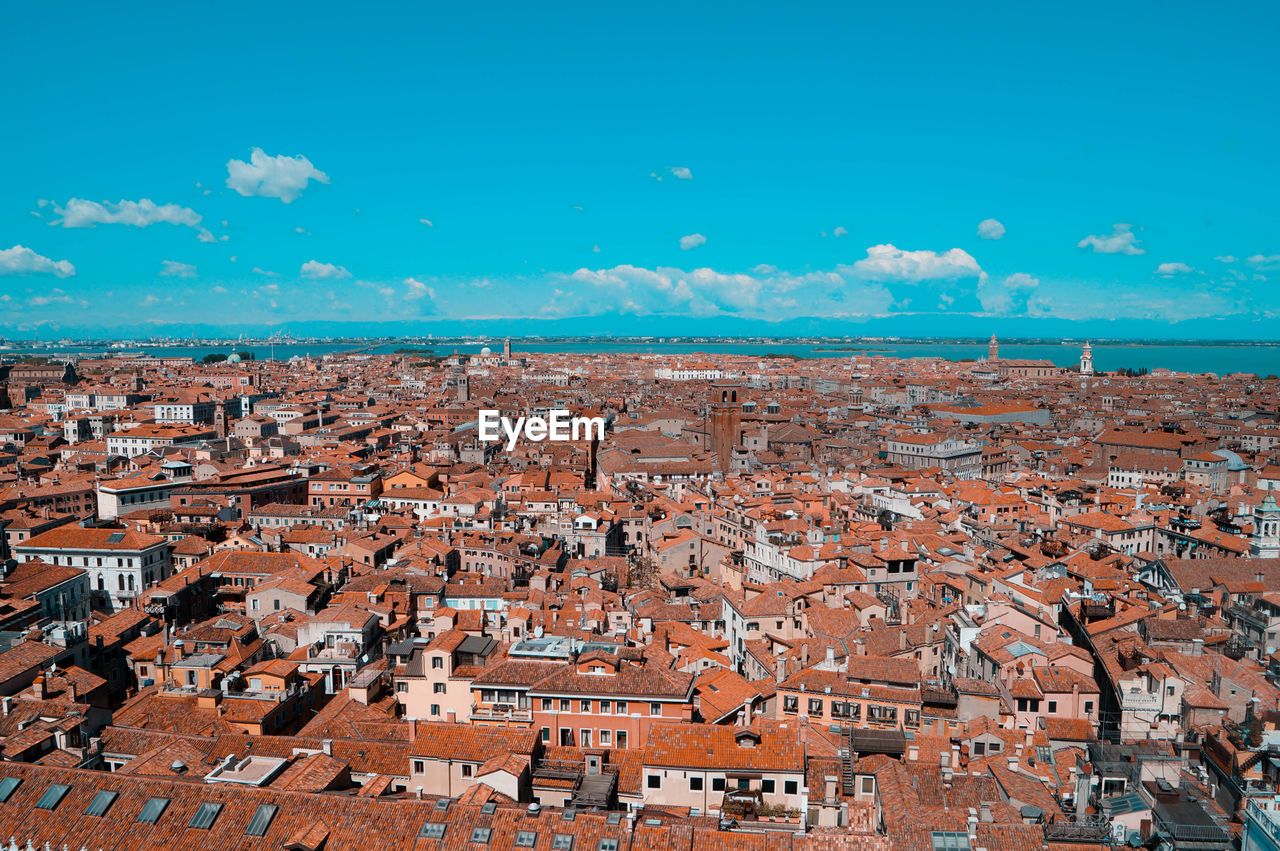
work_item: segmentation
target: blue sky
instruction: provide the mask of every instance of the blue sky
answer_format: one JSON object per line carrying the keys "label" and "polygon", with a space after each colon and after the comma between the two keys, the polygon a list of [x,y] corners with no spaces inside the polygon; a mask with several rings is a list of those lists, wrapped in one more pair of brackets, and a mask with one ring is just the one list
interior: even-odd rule
{"label": "blue sky", "polygon": [[6,4],[0,60],[8,132],[0,136],[0,330],[14,337],[97,329],[110,334],[266,327],[447,330],[450,324],[551,332],[754,332],[819,330],[840,333],[1054,332],[1269,337],[1280,258],[1276,23],[1275,4],[912,4],[403,4],[139,4],[127,13],[103,4]]}

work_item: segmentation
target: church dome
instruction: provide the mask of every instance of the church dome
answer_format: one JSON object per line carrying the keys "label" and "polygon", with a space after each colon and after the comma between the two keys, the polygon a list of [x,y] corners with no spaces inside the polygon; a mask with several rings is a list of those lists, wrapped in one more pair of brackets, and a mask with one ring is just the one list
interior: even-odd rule
{"label": "church dome", "polygon": [[483,346],[480,352],[480,356],[490,356],[492,353],[492,349],[488,346]]}
{"label": "church dome", "polygon": [[243,360],[238,353],[232,353],[227,357],[226,362],[234,364],[239,363]]}

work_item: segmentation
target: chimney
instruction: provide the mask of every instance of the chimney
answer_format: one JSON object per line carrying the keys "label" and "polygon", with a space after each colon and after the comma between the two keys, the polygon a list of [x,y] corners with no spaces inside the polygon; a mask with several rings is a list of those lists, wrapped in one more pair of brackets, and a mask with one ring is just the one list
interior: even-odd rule
{"label": "chimney", "polygon": [[779,656],[776,660],[776,684],[781,685],[786,677],[786,660],[784,656]]}
{"label": "chimney", "polygon": [[12,708],[13,698],[10,696],[5,696],[0,699],[0,711],[5,718],[10,714]]}
{"label": "chimney", "polygon": [[1008,767],[1009,771],[1016,773],[1018,772],[1018,766],[1019,760],[1017,756],[1010,756],[1008,759]]}
{"label": "chimney", "polygon": [[826,650],[824,667],[830,670],[834,670],[835,666],[835,656],[834,647],[828,646]]}
{"label": "chimney", "polygon": [[985,801],[981,803],[979,817],[980,821],[984,823],[991,823],[993,820],[991,806],[990,802]]}
{"label": "chimney", "polygon": [[32,684],[32,689],[34,697],[38,700],[44,700],[46,692],[45,689],[45,679],[42,674],[36,676]]}
{"label": "chimney", "polygon": [[836,801],[837,778],[834,776],[828,775],[824,777],[824,802]]}
{"label": "chimney", "polygon": [[321,744],[322,752],[328,756],[332,756],[332,739],[324,739]]}
{"label": "chimney", "polygon": [[806,669],[809,665],[809,644],[806,642],[801,645],[801,667]]}
{"label": "chimney", "polygon": [[752,702],[749,697],[744,699],[742,706],[742,713],[743,717],[742,726],[746,727],[750,727],[752,719]]}
{"label": "chimney", "polygon": [[905,629],[899,628],[899,652],[907,650],[907,639]]}

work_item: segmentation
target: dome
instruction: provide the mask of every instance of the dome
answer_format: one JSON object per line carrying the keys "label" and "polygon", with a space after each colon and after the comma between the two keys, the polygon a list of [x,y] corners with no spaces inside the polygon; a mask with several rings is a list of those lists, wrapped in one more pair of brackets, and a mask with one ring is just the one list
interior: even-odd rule
{"label": "dome", "polygon": [[227,357],[226,362],[229,363],[240,363],[242,359],[240,355],[236,353],[232,353]]}
{"label": "dome", "polygon": [[489,356],[493,353],[489,346],[483,346],[480,352],[480,356]]}

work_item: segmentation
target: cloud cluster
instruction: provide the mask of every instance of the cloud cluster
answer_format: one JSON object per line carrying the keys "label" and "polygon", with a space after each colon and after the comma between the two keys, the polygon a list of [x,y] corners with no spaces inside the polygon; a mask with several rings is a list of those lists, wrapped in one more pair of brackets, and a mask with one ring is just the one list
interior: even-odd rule
{"label": "cloud cluster", "polygon": [[679,243],[682,250],[689,250],[705,244],[707,240],[705,236],[699,233],[695,233],[683,236],[679,239]]}
{"label": "cloud cluster", "polygon": [[1015,273],[1000,280],[984,275],[980,276],[976,295],[985,313],[998,316],[1017,315],[1027,311],[1029,297],[1040,285],[1039,279],[1026,273]]}
{"label": "cloud cluster", "polygon": [[953,279],[976,276],[982,271],[975,259],[962,249],[954,248],[941,253],[928,250],[902,250],[888,243],[867,248],[867,257],[854,263],[850,269],[854,275],[867,280],[889,282],[915,282]]}
{"label": "cloud cluster", "polygon": [[318,169],[304,156],[268,155],[260,148],[254,147],[248,162],[231,158],[227,163],[228,175],[226,185],[243,196],[274,197],[287,204],[299,197],[311,180],[326,184],[330,182],[329,176]]}
{"label": "cloud cluster", "polygon": [[76,275],[75,267],[68,261],[55,261],[21,245],[15,245],[11,248],[0,250],[0,276],[17,275],[53,275],[59,278],[66,278]]}
{"label": "cloud cluster", "polygon": [[1109,254],[1140,255],[1145,254],[1145,250],[1139,247],[1137,238],[1132,225],[1123,223],[1115,223],[1112,232],[1107,235],[1090,235],[1081,240],[1078,244],[1079,249],[1091,248],[1094,253]]}
{"label": "cloud cluster", "polygon": [[136,201],[122,200],[116,203],[91,201],[72,197],[65,206],[54,205],[54,211],[62,218],[51,223],[67,228],[80,228],[93,227],[100,224],[120,224],[140,228],[161,223],[197,228],[203,218],[192,209],[173,204],[158,205],[146,198]]}
{"label": "cloud cluster", "polygon": [[169,277],[194,278],[197,274],[197,267],[194,265],[176,261],[164,260],[159,275]]}
{"label": "cloud cluster", "polygon": [[1184,262],[1166,262],[1158,265],[1155,274],[1162,277],[1173,277],[1178,275],[1189,274],[1196,270]]}
{"label": "cloud cluster", "polygon": [[348,270],[341,266],[333,264],[320,262],[313,259],[303,263],[300,269],[300,275],[305,278],[313,280],[334,280],[350,278],[351,274]]}
{"label": "cloud cluster", "polygon": [[977,235],[981,238],[987,240],[999,240],[1006,234],[1006,228],[1002,223],[993,218],[989,218],[980,222],[977,228]]}

